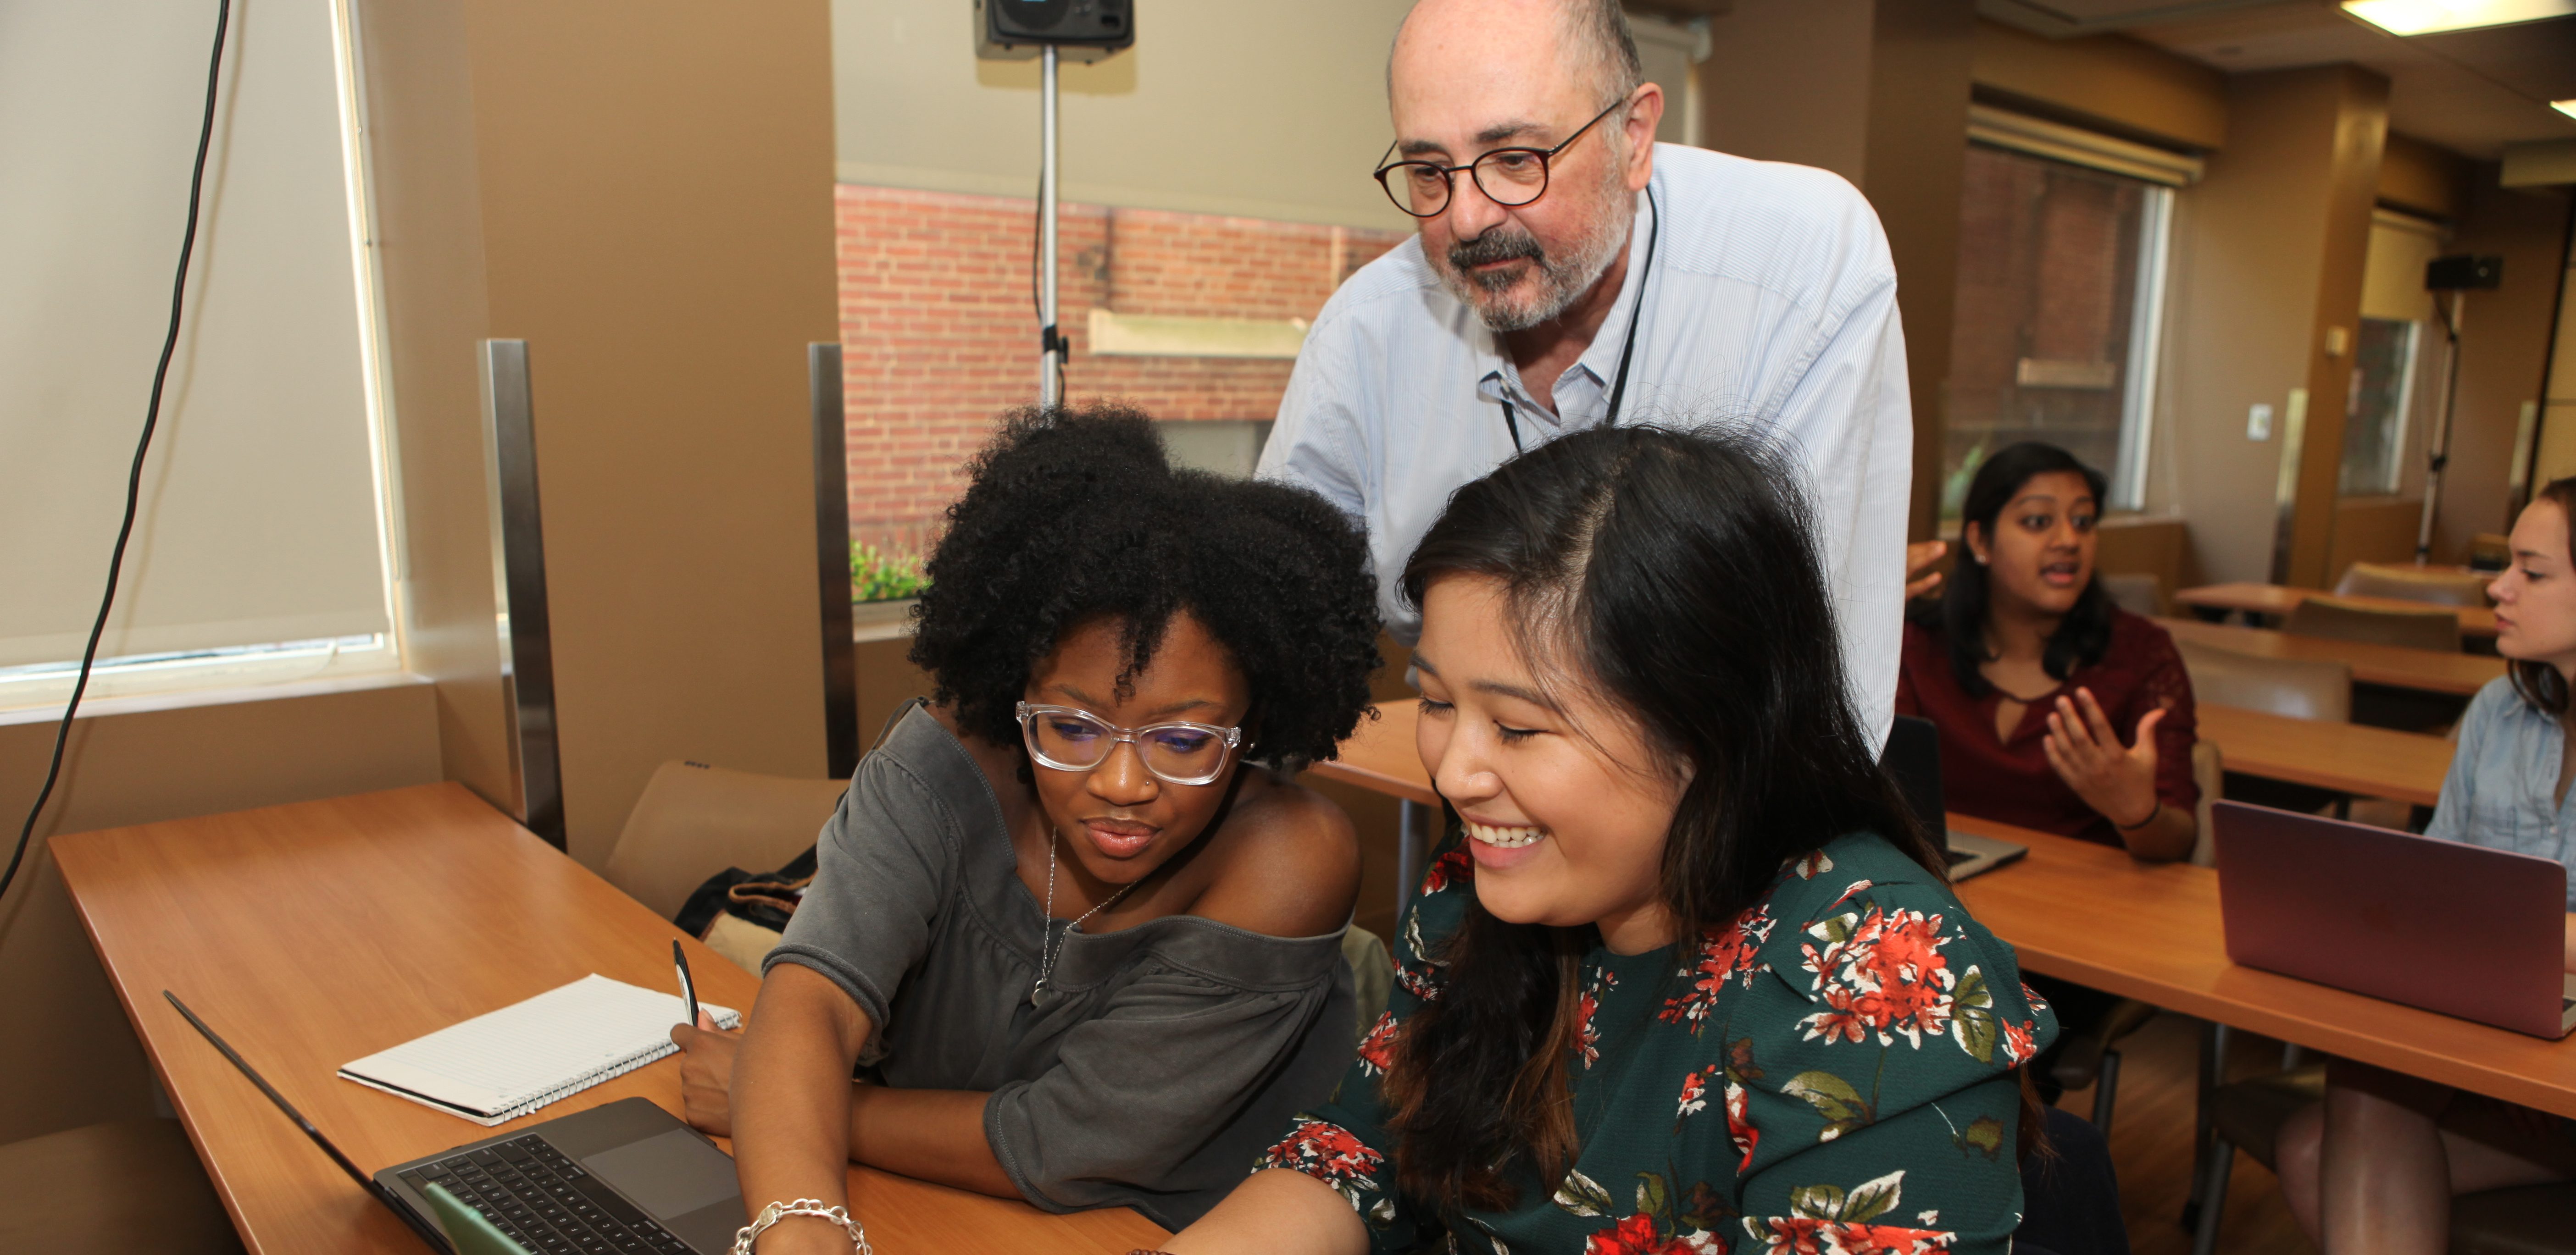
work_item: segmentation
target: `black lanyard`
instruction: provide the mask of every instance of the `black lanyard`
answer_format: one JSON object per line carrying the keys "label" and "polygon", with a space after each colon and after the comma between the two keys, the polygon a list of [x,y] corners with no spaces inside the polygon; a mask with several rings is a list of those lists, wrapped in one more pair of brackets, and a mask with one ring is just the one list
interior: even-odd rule
{"label": "black lanyard", "polygon": [[[1649,229],[1648,247],[1638,277],[1638,286],[1603,425],[1616,427],[1623,401],[1629,368],[1642,319],[1642,308],[1656,255],[1661,216],[1659,203],[1649,186],[1646,193],[1652,216]],[[1524,450],[1517,424],[1516,409],[1507,395],[1502,400],[1503,416],[1516,453]]]}

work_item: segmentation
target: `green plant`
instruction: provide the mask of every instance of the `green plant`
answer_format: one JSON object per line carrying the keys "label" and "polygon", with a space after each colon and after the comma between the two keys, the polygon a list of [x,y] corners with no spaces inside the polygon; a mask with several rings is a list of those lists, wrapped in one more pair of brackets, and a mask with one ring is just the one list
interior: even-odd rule
{"label": "green plant", "polygon": [[850,549],[850,564],[853,602],[872,602],[899,600],[917,596],[928,584],[922,572],[922,559],[917,555],[882,554],[875,546],[852,541]]}

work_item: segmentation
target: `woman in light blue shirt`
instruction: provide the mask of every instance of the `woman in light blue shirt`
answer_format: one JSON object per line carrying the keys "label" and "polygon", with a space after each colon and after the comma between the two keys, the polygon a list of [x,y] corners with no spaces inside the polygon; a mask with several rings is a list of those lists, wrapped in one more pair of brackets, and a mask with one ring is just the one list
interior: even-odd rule
{"label": "woman in light blue shirt", "polygon": [[[2439,1254],[2447,1248],[2450,1200],[2455,1195],[2576,1178],[2576,1138],[2557,1116],[2339,1059],[2330,1066],[2325,1100],[2293,1116],[2279,1135],[2278,1162],[2285,1198],[2308,1235],[2326,1255],[2375,1252]],[[2576,671],[2576,561],[2571,561],[2570,518],[2576,518],[2576,476],[2550,482],[2519,518],[2511,537],[2513,564],[2489,589],[2497,605],[2498,651],[2509,660],[2508,674],[2488,683],[2474,698],[2459,727],[2458,747],[2427,835],[2554,859],[2571,867],[2569,907],[2576,911],[2576,805],[2571,805],[2570,694]],[[2576,912],[2568,920],[2567,967],[2576,973]]]}

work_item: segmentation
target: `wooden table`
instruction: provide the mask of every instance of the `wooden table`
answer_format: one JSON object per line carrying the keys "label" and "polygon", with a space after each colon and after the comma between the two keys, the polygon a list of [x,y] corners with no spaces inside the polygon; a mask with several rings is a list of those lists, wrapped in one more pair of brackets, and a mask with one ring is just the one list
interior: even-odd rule
{"label": "wooden table", "polygon": [[[2323,590],[2249,582],[2232,582],[2181,590],[2175,594],[2175,602],[2199,609],[2242,612],[2249,615],[2285,616],[2308,597],[2332,595]],[[2436,607],[2456,610],[2462,635],[2491,638],[2496,635],[2494,610],[2484,607]],[[2343,597],[2337,599],[2370,608],[2420,611],[2429,607],[2427,603],[2380,597]]]}
{"label": "wooden table", "polygon": [[2024,968],[2428,1080],[2576,1117],[2576,1044],[2533,1037],[2234,964],[2226,959],[2216,872],[2184,864],[2145,865],[2114,848],[1952,814],[1951,827],[2028,845],[2028,857],[1959,884],[1957,894],[1978,920],[2013,946]]}
{"label": "wooden table", "polygon": [[[422,1242],[339,1170],[201,1038],[160,995],[173,989],[367,1171],[606,1102],[638,1095],[679,1112],[678,1060],[667,1058],[492,1131],[333,1076],[338,1064],[595,972],[649,988],[671,988],[671,925],[453,783],[54,838],[53,854],[109,977],[237,1228],[251,1252],[421,1252]],[[854,1166],[848,1188],[879,1252],[1123,1252],[1158,1244],[1165,1231],[1124,1208],[1053,1217],[1027,1206]],[[752,1007],[758,980],[694,940],[686,942],[702,998],[739,1009]]]}
{"label": "wooden table", "polygon": [[[2197,707],[2201,736],[2219,745],[2225,769],[2268,778],[2433,806],[2455,748],[2442,738],[2359,725],[2303,720],[2205,703]],[[1314,773],[1429,807],[1439,804],[1416,750],[1414,734],[1419,707],[1409,700],[1378,703],[1376,719],[1363,721],[1359,731],[1341,745],[1338,760],[1313,764]]]}
{"label": "wooden table", "polygon": [[2154,620],[2175,638],[2255,656],[2296,661],[2327,661],[2349,665],[2354,682],[2466,697],[2505,673],[2505,661],[2499,657],[2349,641],[2287,633],[2278,630],[2214,623],[2196,619],[2173,617]]}
{"label": "wooden table", "polygon": [[[1977,918],[2014,947],[2024,967],[2192,1015],[2454,1086],[2576,1118],[2576,1045],[2544,1040],[2229,963],[2226,959],[2215,871],[2183,864],[2148,865],[2107,846],[2020,829],[1953,813],[1951,827],[2029,846],[2026,858],[1960,884],[1957,893]],[[1315,766],[1335,778],[1401,798],[1434,798],[1412,742],[1416,706],[1390,702],[1343,747],[1340,761]],[[2252,711],[2221,714],[2222,729],[2240,735],[2274,717],[2233,720]],[[2382,730],[2281,719],[2304,728],[2378,733]],[[2355,791],[2390,796],[2386,783],[2356,781]],[[2202,706],[2204,732],[2211,713],[2229,708]]]}
{"label": "wooden table", "polygon": [[2196,706],[2199,736],[2218,745],[2225,770],[2365,796],[2383,797],[2425,806],[2435,805],[2456,747],[2444,738],[2355,724],[2308,720],[2213,704]]}

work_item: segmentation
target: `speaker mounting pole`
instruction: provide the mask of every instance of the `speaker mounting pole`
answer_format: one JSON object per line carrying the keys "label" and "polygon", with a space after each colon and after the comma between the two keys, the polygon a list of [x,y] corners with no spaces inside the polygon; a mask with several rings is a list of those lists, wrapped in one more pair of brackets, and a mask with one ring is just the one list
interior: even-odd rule
{"label": "speaker mounting pole", "polygon": [[1038,291],[1041,344],[1039,403],[1046,408],[1063,403],[1063,368],[1067,344],[1058,327],[1058,221],[1059,49],[1050,43],[1042,48],[1041,129],[1042,168],[1038,256]]}

